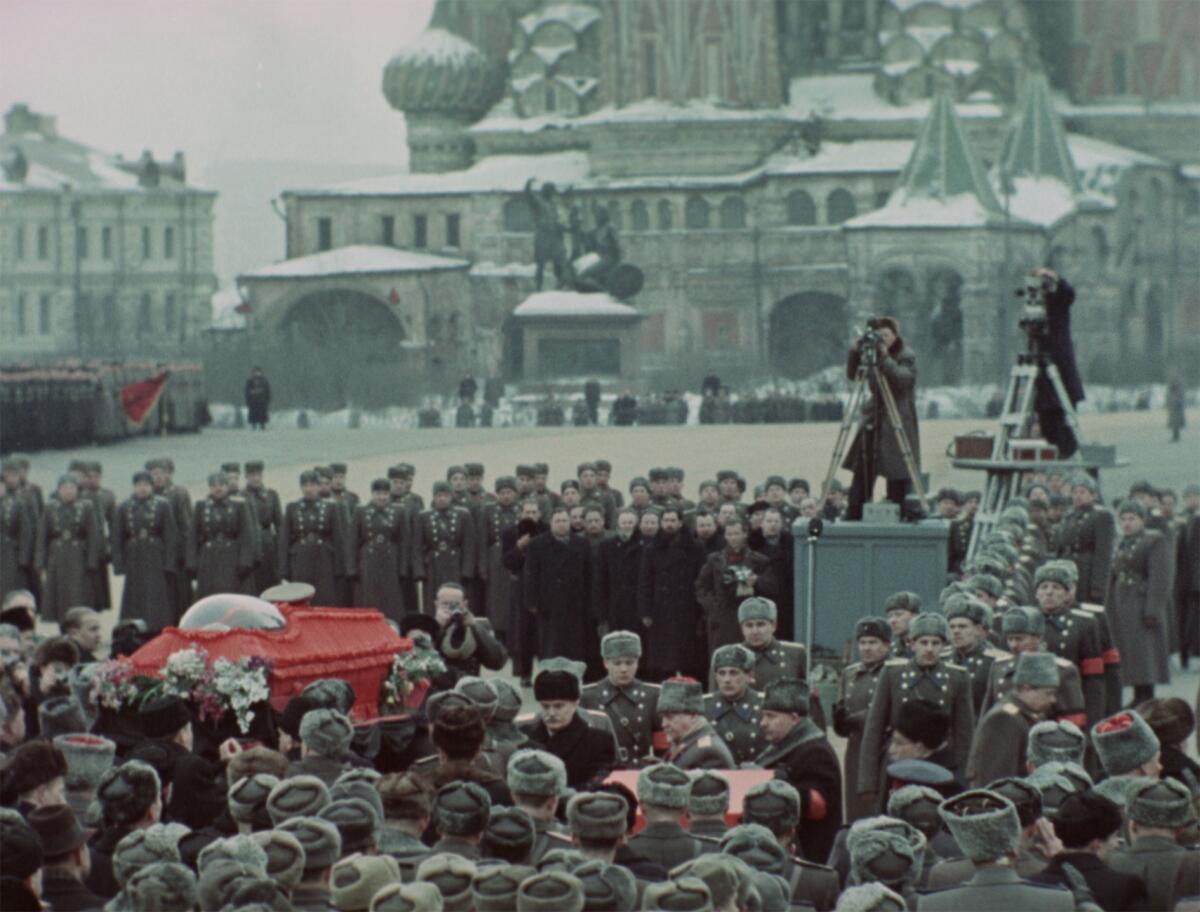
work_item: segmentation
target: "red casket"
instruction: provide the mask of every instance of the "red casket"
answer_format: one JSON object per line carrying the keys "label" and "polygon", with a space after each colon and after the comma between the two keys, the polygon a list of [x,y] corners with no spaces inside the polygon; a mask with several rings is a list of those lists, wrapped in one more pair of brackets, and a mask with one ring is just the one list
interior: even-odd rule
{"label": "red casket", "polygon": [[351,714],[357,722],[377,718],[380,688],[397,653],[411,650],[413,642],[396,634],[379,611],[373,609],[325,608],[276,604],[286,623],[282,629],[185,629],[168,627],[129,657],[140,673],[158,675],[170,655],[194,644],[206,650],[210,661],[220,658],[233,660],[258,655],[272,660],[272,704],[279,711],[308,684],[320,678],[342,678],[353,687],[357,698]]}

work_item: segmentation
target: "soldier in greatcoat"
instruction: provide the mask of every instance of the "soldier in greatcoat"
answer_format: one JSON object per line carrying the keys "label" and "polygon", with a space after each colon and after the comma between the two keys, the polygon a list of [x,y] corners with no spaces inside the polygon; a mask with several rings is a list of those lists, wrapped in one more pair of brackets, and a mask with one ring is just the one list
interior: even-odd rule
{"label": "soldier in greatcoat", "polygon": [[354,605],[376,608],[387,617],[399,622],[409,608],[403,601],[402,579],[409,574],[408,557],[410,551],[408,539],[409,526],[403,510],[391,502],[391,485],[387,479],[376,479],[371,486],[371,497],[367,503],[356,506],[352,532],[357,559],[357,574]]}
{"label": "soldier in greatcoat", "polygon": [[[1001,629],[1010,651],[1008,657],[999,659],[992,664],[986,693],[980,712],[981,716],[1006,698],[1012,692],[1017,660],[1022,653],[1047,651],[1043,638],[1045,633],[1045,618],[1039,609],[1031,606],[1018,606],[1004,612]],[[1058,669],[1059,683],[1055,701],[1053,716],[1058,721],[1070,721],[1082,730],[1087,728],[1088,723],[1079,669],[1062,656],[1055,655],[1055,663]]]}
{"label": "soldier in greatcoat", "polygon": [[[417,518],[424,507],[424,502],[420,495],[411,490],[415,471],[411,464],[399,463],[388,468],[387,475],[392,488],[391,501],[403,510],[409,526],[409,540],[411,544]],[[401,583],[405,604],[415,611],[420,604],[417,580],[411,576],[412,557],[410,553],[409,557],[410,575]]]}
{"label": "soldier in greatcoat", "polygon": [[1083,475],[1073,481],[1071,492],[1073,507],[1063,518],[1053,542],[1057,557],[1070,559],[1075,563],[1078,573],[1077,597],[1081,601],[1104,603],[1111,557],[1114,548],[1115,526],[1112,513],[1096,503],[1098,488],[1093,478]]}
{"label": "soldier in greatcoat", "polygon": [[754,657],[743,645],[726,645],[714,651],[711,664],[716,680],[715,690],[704,697],[705,714],[716,733],[726,744],[738,765],[753,761],[766,746],[761,727],[762,693],[751,686]]}
{"label": "soldier in greatcoat", "polygon": [[223,462],[219,470],[228,478],[228,497],[231,503],[248,512],[250,520],[249,527],[253,541],[254,557],[250,575],[245,581],[246,590],[252,593],[264,591],[255,589],[258,567],[262,560],[263,543],[261,533],[261,526],[256,510],[257,501],[243,494],[241,486],[241,466],[237,461]]}
{"label": "soldier in greatcoat", "polygon": [[6,470],[0,477],[0,597],[15,589],[30,589],[33,572],[34,545],[36,530],[36,524],[25,500],[8,488],[7,479],[13,474]]}
{"label": "soldier in greatcoat", "polygon": [[732,769],[736,767],[731,751],[706,718],[702,686],[694,679],[681,677],[669,679],[662,684],[659,695],[658,710],[661,715],[663,731],[669,744],[664,760],[684,770],[699,769]]}
{"label": "soldier in greatcoat", "polygon": [[967,761],[975,720],[970,678],[964,669],[946,662],[941,656],[949,634],[947,622],[940,614],[925,611],[912,620],[907,630],[914,652],[910,659],[892,659],[886,663],[875,690],[865,723],[857,780],[858,800],[871,805],[884,784],[883,767],[888,744],[895,730],[901,709],[909,702],[929,703],[949,716],[949,762],[955,770],[964,770]]}
{"label": "soldier in greatcoat", "polygon": [[584,462],[577,466],[577,477],[580,486],[581,502],[585,504],[596,503],[601,507],[604,515],[606,528],[614,529],[618,507],[617,501],[612,492],[601,487],[598,483],[598,474],[596,465],[592,462]]}
{"label": "soldier in greatcoat", "polygon": [[600,492],[609,494],[618,510],[624,506],[624,494],[619,490],[610,486],[610,479],[612,468],[611,461],[604,459],[594,459],[593,463],[596,470],[596,485]]}
{"label": "soldier in greatcoat", "polygon": [[837,695],[833,708],[833,730],[846,740],[843,781],[850,784],[846,798],[846,819],[850,822],[875,814],[875,808],[860,801],[857,791],[852,785],[856,782],[864,726],[872,698],[888,655],[892,632],[885,618],[865,617],[856,622],[855,639],[859,660],[847,666],[840,675]]}
{"label": "soldier in greatcoat", "polygon": [[79,497],[79,481],[76,475],[69,473],[59,479],[55,495],[46,504],[39,523],[35,545],[35,570],[44,575],[39,612],[44,620],[60,622],[70,608],[88,603],[93,594],[93,575],[101,560],[103,541],[99,520],[92,502]]}
{"label": "soldier in greatcoat", "polygon": [[1147,909],[1176,909],[1180,900],[1200,894],[1200,852],[1185,843],[1185,834],[1194,828],[1196,820],[1193,795],[1183,783],[1171,778],[1139,780],[1130,790],[1125,802],[1125,814],[1130,835],[1128,844],[1119,846],[1112,854],[1108,862],[1115,871],[1140,877],[1147,886]]}
{"label": "soldier in greatcoat", "polygon": [[282,522],[282,504],[277,491],[264,485],[263,479],[264,462],[255,460],[244,463],[245,481],[244,494],[247,502],[251,504],[259,526],[260,555],[254,570],[254,592],[262,592],[279,582],[278,561],[278,548],[279,532]]}
{"label": "soldier in greatcoat", "polygon": [[912,653],[909,641],[908,628],[910,623],[921,611],[921,600],[918,594],[908,591],[899,591],[889,596],[885,601],[884,614],[892,631],[891,654],[893,658],[910,658]]}
{"label": "soldier in greatcoat", "polygon": [[524,583],[524,570],[528,548],[533,539],[545,532],[548,528],[541,520],[540,505],[536,498],[529,496],[521,504],[521,515],[517,524],[504,531],[501,542],[502,562],[510,577],[511,593],[507,644],[513,659],[513,675],[521,678],[524,686],[532,686],[531,675],[534,657],[537,651],[537,633],[536,618],[526,610]]}
{"label": "soldier in greatcoat", "polygon": [[991,625],[991,612],[983,602],[963,593],[955,593],[946,600],[942,607],[948,622],[951,641],[945,655],[949,661],[965,669],[971,678],[974,710],[978,715],[986,694],[991,670],[995,661],[1008,657],[1008,653],[992,646],[988,637]]}
{"label": "soldier in greatcoat", "polygon": [[119,505],[115,514],[112,542],[113,572],[125,576],[120,615],[122,620],[142,619],[150,630],[160,629],[178,622],[171,573],[180,569],[176,565],[178,531],[175,526],[173,511],[165,499],[154,495],[152,476],[144,470],[135,473],[132,479],[133,495]]}
{"label": "soldier in greatcoat", "polygon": [[605,679],[583,687],[580,705],[589,710],[603,711],[610,719],[617,738],[620,766],[631,766],[643,759],[653,756],[656,737],[663,742],[657,706],[660,687],[637,679],[638,667],[642,652],[641,639],[630,631],[612,631],[601,640],[600,649],[606,672]]}
{"label": "soldier in greatcoat", "polygon": [[516,525],[520,517],[520,509],[516,501],[517,487],[515,477],[501,476],[494,481],[496,495],[492,500],[481,503],[478,508],[480,520],[477,526],[478,543],[477,547],[478,573],[485,583],[486,614],[501,640],[507,639],[512,585],[511,576],[503,565],[502,541],[505,531]]}
{"label": "soldier in greatcoat", "polygon": [[[737,617],[742,635],[742,645],[748,649],[754,658],[753,675],[755,687],[763,691],[771,682],[781,679],[803,680],[807,675],[804,645],[777,639],[775,635],[778,618],[778,608],[771,599],[758,596],[753,596],[742,601],[737,610]],[[820,725],[825,725],[818,706],[814,704],[813,718]]]}
{"label": "soldier in greatcoat", "polygon": [[1016,662],[1012,689],[1008,696],[991,708],[980,720],[975,732],[966,770],[967,781],[972,787],[981,788],[998,779],[1024,776],[1027,771],[1026,751],[1029,733],[1032,726],[1051,717],[1060,681],[1056,657],[1051,652],[1023,653]]}
{"label": "soldier in greatcoat", "polygon": [[695,583],[705,559],[703,551],[692,539],[690,531],[683,528],[681,510],[671,505],[661,513],[659,533],[645,545],[639,570],[637,608],[645,634],[646,653],[644,660],[649,680],[658,680],[676,673],[703,675],[705,662],[702,615],[697,601]]}
{"label": "soldier in greatcoat", "polygon": [[767,559],[747,546],[746,521],[734,516],[724,527],[726,545],[725,550],[709,555],[695,582],[696,594],[705,614],[708,634],[708,646],[710,650],[742,640],[737,613],[738,606],[744,599],[756,594],[770,598],[776,594],[776,583],[769,570]]}
{"label": "soldier in greatcoat", "polygon": [[347,565],[353,566],[342,510],[334,502],[319,499],[320,479],[316,472],[309,470],[300,474],[301,499],[288,504],[284,512],[279,538],[278,566],[281,577],[290,581],[310,583],[316,590],[311,603],[323,606],[337,605],[338,596],[336,576]]}
{"label": "soldier in greatcoat", "polygon": [[1172,577],[1171,555],[1166,537],[1160,532],[1145,528],[1146,510],[1141,504],[1129,499],[1120,506],[1119,515],[1122,536],[1113,559],[1105,612],[1122,659],[1121,672],[1124,685],[1133,687],[1135,703],[1153,698],[1155,685],[1169,683],[1168,651],[1168,601],[1170,597]]}
{"label": "soldier in greatcoat", "polygon": [[215,472],[208,477],[209,496],[195,503],[187,544],[187,568],[196,578],[196,597],[201,598],[218,593],[243,593],[248,591],[249,575],[253,567],[256,547],[255,531],[252,527],[254,520],[244,502],[230,497],[227,476],[222,472]]}
{"label": "soldier in greatcoat", "polygon": [[432,605],[437,590],[443,583],[450,582],[465,586],[474,576],[476,569],[475,551],[477,540],[470,513],[466,508],[451,505],[452,491],[449,482],[436,482],[433,487],[433,507],[421,513],[415,520],[411,559],[413,576],[424,582],[425,604]]}
{"label": "soldier in greatcoat", "polygon": [[111,536],[116,504],[114,492],[102,486],[103,467],[99,461],[92,460],[80,463],[80,498],[92,501],[103,541],[100,561],[93,572],[93,596],[89,604],[98,611],[112,606],[109,578],[109,569],[111,562]]}
{"label": "soldier in greatcoat", "polygon": [[537,629],[538,655],[543,658],[560,657],[585,662],[588,655],[588,638],[595,635],[597,623],[592,604],[590,549],[586,541],[571,535],[569,515],[564,508],[556,508],[551,516],[549,530],[530,541],[525,557],[523,585],[525,610],[532,616]]}
{"label": "soldier in greatcoat", "polygon": [[144,468],[152,474],[155,495],[165,498],[171,507],[177,534],[177,553],[171,565],[176,569],[172,571],[170,581],[173,585],[176,611],[177,616],[181,616],[192,604],[192,582],[186,570],[187,531],[192,526],[192,502],[186,489],[173,483],[174,461],[168,457],[159,457],[147,461]]}
{"label": "soldier in greatcoat", "polygon": [[1073,576],[1058,562],[1049,562],[1036,570],[1035,579],[1035,596],[1046,623],[1043,639],[1047,650],[1073,663],[1079,671],[1088,723],[1094,724],[1104,717],[1105,698],[1105,667],[1094,617],[1090,613],[1071,607],[1071,587]]}

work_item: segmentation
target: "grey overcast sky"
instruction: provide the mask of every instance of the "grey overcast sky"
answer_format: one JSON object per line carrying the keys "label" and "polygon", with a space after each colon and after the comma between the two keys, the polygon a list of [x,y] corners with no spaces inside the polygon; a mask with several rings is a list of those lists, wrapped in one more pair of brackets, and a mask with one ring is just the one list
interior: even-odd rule
{"label": "grey overcast sky", "polygon": [[60,134],[109,151],[136,157],[145,147],[164,157],[181,148],[188,155],[190,175],[201,175],[213,162],[234,159],[382,162],[405,161],[403,116],[388,106],[380,90],[382,68],[396,49],[426,26],[434,0],[0,0],[0,108],[22,100],[36,110],[56,114]]}

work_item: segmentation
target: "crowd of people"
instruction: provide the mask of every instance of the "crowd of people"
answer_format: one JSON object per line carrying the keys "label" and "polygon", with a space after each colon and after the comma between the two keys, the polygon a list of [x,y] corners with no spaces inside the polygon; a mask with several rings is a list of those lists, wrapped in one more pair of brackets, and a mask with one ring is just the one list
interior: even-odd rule
{"label": "crowd of people", "polygon": [[[262,463],[224,464],[196,502],[174,483],[171,459],[149,460],[123,501],[105,487],[98,462],[73,463],[46,497],[29,478],[30,461],[14,456],[0,465],[0,802],[0,905],[2,909],[607,910],[1177,909],[1200,904],[1199,767],[1185,749],[1196,728],[1192,705],[1154,692],[1170,680],[1169,654],[1200,655],[1200,487],[1175,495],[1142,482],[1110,509],[1089,476],[1030,475],[987,534],[973,535],[979,495],[943,488],[933,499],[951,539],[946,585],[934,605],[907,591],[858,609],[853,661],[838,670],[836,692],[825,702],[793,629],[791,525],[800,517],[842,522],[847,498],[839,484],[820,502],[804,479],[769,476],[754,488],[733,468],[700,483],[690,501],[681,468],[657,467],[616,491],[607,460],[589,461],[552,489],[546,464],[523,464],[485,489],[483,465],[450,466],[425,507],[409,464],[394,465],[363,500],[348,489],[346,465],[318,466],[299,475],[300,498],[288,502],[264,484]],[[278,713],[262,702],[246,738],[214,727],[192,698],[154,690],[118,717],[93,686],[104,656],[101,613],[112,606],[110,572],[125,577],[110,654],[124,655],[207,595],[234,592],[280,599],[278,583],[302,584],[312,605],[373,607],[441,660],[423,704],[400,722],[358,719],[354,688],[336,677],[312,682]],[[36,621],[57,623],[61,635],[38,638]],[[538,711],[522,716],[523,686],[530,687]]]}

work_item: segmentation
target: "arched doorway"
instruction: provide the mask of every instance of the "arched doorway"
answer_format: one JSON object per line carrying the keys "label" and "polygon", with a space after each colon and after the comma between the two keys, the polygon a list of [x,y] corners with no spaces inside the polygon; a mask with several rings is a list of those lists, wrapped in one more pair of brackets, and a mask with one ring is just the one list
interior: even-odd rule
{"label": "arched doorway", "polygon": [[363,400],[373,389],[381,394],[400,369],[401,344],[407,337],[401,322],[384,301],[362,292],[346,289],[329,289],[310,293],[296,300],[288,309],[280,323],[278,339],[287,363],[288,379],[298,400],[326,406],[341,407]]}
{"label": "arched doorway", "polygon": [[786,377],[799,378],[808,376],[844,359],[847,342],[847,316],[845,299],[835,295],[821,292],[804,292],[784,298],[775,305],[770,314],[768,344],[770,364],[773,370]]}

